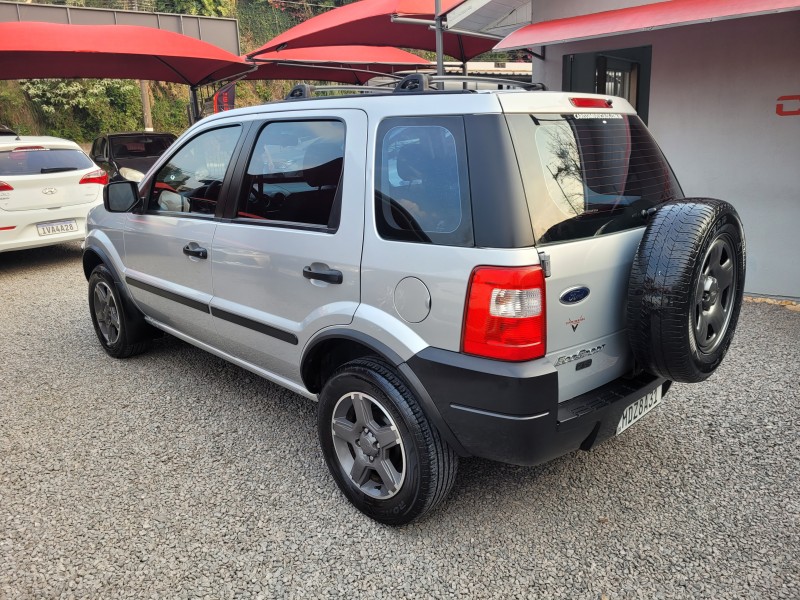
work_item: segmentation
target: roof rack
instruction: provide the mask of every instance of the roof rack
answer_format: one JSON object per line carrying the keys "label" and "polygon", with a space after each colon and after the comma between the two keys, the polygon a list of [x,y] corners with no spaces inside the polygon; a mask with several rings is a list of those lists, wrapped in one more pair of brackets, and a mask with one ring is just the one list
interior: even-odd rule
{"label": "roof rack", "polygon": [[346,91],[357,92],[367,94],[385,94],[392,93],[395,89],[385,87],[353,85],[334,85],[316,86],[308,84],[299,84],[294,86],[285,99],[288,100],[294,100],[308,98],[312,97],[314,93],[318,92],[341,91]]}
{"label": "roof rack", "polygon": [[523,82],[507,79],[476,76],[456,75],[431,75],[419,73],[415,73],[407,76],[397,84],[394,91],[397,93],[415,93],[427,91],[440,91],[431,84],[451,81],[456,82],[465,82],[488,83],[510,86],[523,89],[527,91],[546,91],[546,87],[543,83],[531,82]]}
{"label": "roof rack", "polygon": [[284,99],[289,100],[294,100],[310,98],[317,92],[356,92],[361,94],[376,95],[396,93],[413,93],[442,91],[434,84],[448,82],[465,82],[488,83],[519,88],[529,91],[543,91],[547,89],[543,83],[523,82],[508,79],[473,76],[451,75],[438,76],[421,73],[414,73],[406,76],[393,86],[331,85],[317,86],[303,83],[295,86]]}

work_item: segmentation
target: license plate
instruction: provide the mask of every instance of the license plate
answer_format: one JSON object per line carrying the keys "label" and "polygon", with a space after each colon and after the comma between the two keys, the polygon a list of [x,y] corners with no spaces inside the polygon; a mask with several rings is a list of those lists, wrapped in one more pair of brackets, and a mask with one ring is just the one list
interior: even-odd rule
{"label": "license plate", "polygon": [[628,406],[623,413],[616,430],[617,435],[621,433],[644,416],[659,404],[662,398],[661,385],[647,395]]}
{"label": "license plate", "polygon": [[74,219],[70,220],[58,221],[37,224],[37,228],[39,236],[45,236],[71,232],[75,232],[79,231],[78,225]]}

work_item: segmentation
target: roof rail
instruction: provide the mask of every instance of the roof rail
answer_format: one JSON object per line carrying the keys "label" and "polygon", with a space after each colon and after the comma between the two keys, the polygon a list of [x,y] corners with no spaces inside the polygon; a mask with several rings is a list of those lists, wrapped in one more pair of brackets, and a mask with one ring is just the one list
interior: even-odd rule
{"label": "roof rail", "polygon": [[546,91],[546,87],[543,83],[529,82],[523,82],[507,79],[475,76],[455,75],[431,75],[416,73],[407,76],[396,85],[395,93],[420,92],[438,89],[431,84],[449,82],[467,82],[486,83],[511,86],[529,91]]}
{"label": "roof rail", "polygon": [[285,100],[294,100],[308,98],[312,97],[314,93],[318,92],[341,91],[351,91],[368,94],[386,94],[394,92],[393,88],[380,87],[376,86],[344,85],[334,85],[316,86],[308,84],[296,84],[286,97]]}

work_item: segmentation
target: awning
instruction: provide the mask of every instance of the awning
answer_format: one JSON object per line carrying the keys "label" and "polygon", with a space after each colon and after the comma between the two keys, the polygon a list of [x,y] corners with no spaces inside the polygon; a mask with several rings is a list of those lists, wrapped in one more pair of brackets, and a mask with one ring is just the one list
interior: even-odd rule
{"label": "awning", "polygon": [[[369,46],[390,46],[432,51],[436,51],[435,32],[426,24],[434,18],[435,0],[361,0],[329,11],[311,18],[278,35],[260,48],[251,52],[247,56],[254,59],[267,52],[278,50],[355,44]],[[443,33],[443,53],[463,62],[490,50],[497,40],[467,35],[445,29]],[[442,0],[441,5],[443,14],[459,4],[464,0]],[[393,22],[392,16],[413,20],[418,19],[426,23],[416,24]]]}
{"label": "awning", "polygon": [[253,67],[243,59],[209,43],[176,33],[148,27],[124,25],[80,25],[37,22],[0,22],[0,79],[61,78],[110,78],[164,81],[198,86],[233,77],[247,72]]}
{"label": "awning", "polygon": [[376,76],[403,71],[435,68],[432,63],[406,51],[390,47],[364,46],[329,46],[280,50],[262,53],[254,61],[259,64],[257,69],[247,75],[245,79],[258,80],[272,79],[291,80],[310,80],[357,84],[362,84]]}
{"label": "awning", "polygon": [[800,10],[800,2],[796,0],[672,0],[657,3],[531,24],[512,33],[495,46],[495,50],[507,50],[589,39],[677,26],[710,22],[720,20]]}

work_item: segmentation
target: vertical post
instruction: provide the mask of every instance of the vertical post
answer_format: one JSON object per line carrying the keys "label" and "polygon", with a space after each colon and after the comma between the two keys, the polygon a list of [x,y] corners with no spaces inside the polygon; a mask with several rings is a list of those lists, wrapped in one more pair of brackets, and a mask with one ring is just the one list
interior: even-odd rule
{"label": "vertical post", "polygon": [[190,103],[191,121],[190,126],[200,120],[200,114],[198,94],[198,90],[196,86],[190,86]]}
{"label": "vertical post", "polygon": [[144,80],[140,80],[140,87],[143,115],[144,131],[149,132],[153,131],[153,127],[151,107],[149,93],[149,87],[148,82]]}
{"label": "vertical post", "polygon": [[441,4],[441,0],[435,0],[435,21],[436,43],[436,52],[437,74],[440,76],[444,74],[443,63],[443,36],[442,25]]}

